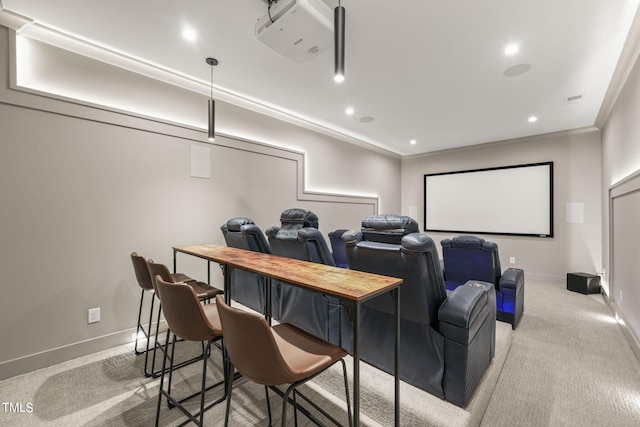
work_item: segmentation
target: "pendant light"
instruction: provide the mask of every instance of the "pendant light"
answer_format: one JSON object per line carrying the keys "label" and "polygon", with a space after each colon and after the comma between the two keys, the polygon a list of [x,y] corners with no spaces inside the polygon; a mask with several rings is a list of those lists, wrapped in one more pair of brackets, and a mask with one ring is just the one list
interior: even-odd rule
{"label": "pendant light", "polygon": [[343,82],[345,79],[344,69],[345,51],[345,9],[341,5],[339,0],[339,5],[334,10],[334,42],[335,64],[334,80],[339,83]]}
{"label": "pendant light", "polygon": [[213,98],[213,67],[218,65],[218,61],[214,58],[207,58],[206,62],[211,68],[210,93],[210,97],[208,101],[208,141],[215,141],[215,102]]}

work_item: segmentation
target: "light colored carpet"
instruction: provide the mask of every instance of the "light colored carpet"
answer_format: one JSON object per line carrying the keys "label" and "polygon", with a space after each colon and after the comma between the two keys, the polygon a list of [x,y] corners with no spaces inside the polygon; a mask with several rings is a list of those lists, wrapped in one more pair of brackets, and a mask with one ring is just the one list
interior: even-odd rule
{"label": "light colored carpet", "polygon": [[[0,382],[0,395],[4,401],[32,403],[33,413],[0,413],[0,426],[133,426],[154,425],[159,379],[149,379],[142,376],[144,357],[134,355],[131,344],[8,379]],[[464,410],[405,383],[401,383],[401,425],[440,426],[463,426],[479,424],[507,355],[513,334],[509,325],[497,323],[496,356],[471,402]],[[367,426],[393,426],[394,378],[362,362],[361,367],[361,424]],[[303,393],[311,397],[343,425],[347,425],[347,419],[341,365],[336,365],[302,388]],[[243,379],[234,382],[231,426],[266,425],[266,401],[263,388]],[[201,369],[201,361],[176,371],[172,392],[179,396],[185,396],[198,389]],[[160,425],[176,426],[185,419],[177,409],[169,410],[163,401]],[[221,358],[219,350],[215,349],[208,361],[209,378],[213,382],[221,377]],[[206,412],[206,425],[218,426],[223,424],[225,406],[221,404]],[[180,351],[179,361],[199,353],[201,346],[183,342],[178,344]],[[276,394],[270,393],[275,426],[280,422],[281,399]],[[213,401],[223,390],[212,390],[207,395],[207,401]],[[352,359],[347,357],[348,377],[352,378]],[[312,425],[305,417],[299,417],[300,426]],[[196,397],[188,406],[196,411],[198,403]],[[294,419],[290,408],[288,420]]]}
{"label": "light colored carpet", "polygon": [[[562,285],[527,281],[524,317],[517,331],[511,331],[509,324],[497,322],[496,356],[469,405],[463,409],[447,403],[407,384],[401,383],[401,425],[406,426],[605,426],[640,426],[640,367],[608,309],[600,296],[586,296],[567,291]],[[33,405],[33,412],[15,413],[0,410],[0,426],[145,426],[154,424],[159,380],[143,378],[144,357],[133,355],[131,344],[4,380],[0,382],[0,401]],[[393,382],[391,377],[363,363],[361,367],[361,423],[367,426],[389,426],[393,424]],[[264,389],[242,378],[234,384],[231,426],[266,425]],[[305,387],[304,391],[342,423],[347,424],[341,368],[337,365]],[[177,370],[173,391],[179,395],[198,389],[201,363]],[[163,401],[160,425],[175,426],[185,419],[177,409],[169,410]],[[205,425],[223,425],[224,403],[206,412]],[[208,370],[212,379],[221,378],[220,352],[215,349],[209,361]],[[275,424],[280,420],[281,398],[270,393]],[[181,358],[198,352],[201,347],[181,342]],[[222,390],[213,390],[207,394],[207,400],[214,400]],[[300,417],[300,426],[311,425],[304,417]],[[346,363],[351,376],[352,363],[350,358]]]}
{"label": "light colored carpet", "polygon": [[585,295],[568,291],[561,285],[539,282],[526,282],[525,314],[514,337],[510,352],[481,426],[640,426],[640,366],[622,332],[601,295]]}

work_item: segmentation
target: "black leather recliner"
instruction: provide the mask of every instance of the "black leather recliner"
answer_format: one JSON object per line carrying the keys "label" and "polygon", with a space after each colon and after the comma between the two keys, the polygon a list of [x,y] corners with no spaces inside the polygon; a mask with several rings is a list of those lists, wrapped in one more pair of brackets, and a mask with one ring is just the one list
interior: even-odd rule
{"label": "black leather recliner", "polygon": [[[249,218],[241,217],[235,217],[230,219],[220,227],[227,246],[242,249],[270,254],[271,250],[268,242],[260,228]],[[265,313],[265,278],[245,270],[237,269],[231,269],[231,298],[248,307],[261,313]]]}
{"label": "black leather recliner", "polygon": [[509,268],[502,272],[497,244],[475,236],[463,235],[441,240],[446,285],[447,289],[452,290],[469,280],[479,280],[493,283],[496,290],[497,320],[512,323],[512,329],[516,328],[523,314],[524,308],[524,270],[515,268]]}
{"label": "black leather recliner", "polygon": [[[277,305],[278,321],[292,324],[326,341],[339,345],[341,340],[340,334],[341,306],[337,298],[320,294],[294,286],[281,283]],[[328,265],[335,266],[334,260],[323,236],[318,229],[318,217],[312,212],[304,209],[294,208],[283,211],[281,215],[281,226],[270,227],[266,232],[273,254],[286,257]]]}
{"label": "black leather recliner", "polygon": [[[359,232],[354,231],[343,234],[349,263],[349,268],[403,279],[400,289],[401,332],[400,375],[402,380],[461,407],[466,406],[493,357],[495,349],[495,291],[492,283],[474,281],[464,284],[448,295],[446,289],[436,246],[431,238],[418,232],[417,222],[410,217],[394,215],[375,215],[365,219]],[[395,328],[394,302],[388,293],[363,303],[360,326],[360,346],[362,359],[388,372],[393,372]]]}

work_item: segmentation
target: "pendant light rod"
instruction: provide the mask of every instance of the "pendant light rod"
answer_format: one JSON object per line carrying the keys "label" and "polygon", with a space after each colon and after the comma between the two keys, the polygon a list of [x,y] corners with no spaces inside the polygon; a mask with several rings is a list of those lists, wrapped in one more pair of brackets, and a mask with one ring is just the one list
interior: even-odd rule
{"label": "pendant light rod", "polygon": [[210,97],[208,101],[208,141],[215,141],[215,102],[213,98],[213,67],[218,65],[218,60],[210,57],[206,58],[206,62],[211,68],[210,93]]}
{"label": "pendant light rod", "polygon": [[339,4],[334,10],[334,42],[335,64],[334,80],[339,83],[345,81],[345,9]]}

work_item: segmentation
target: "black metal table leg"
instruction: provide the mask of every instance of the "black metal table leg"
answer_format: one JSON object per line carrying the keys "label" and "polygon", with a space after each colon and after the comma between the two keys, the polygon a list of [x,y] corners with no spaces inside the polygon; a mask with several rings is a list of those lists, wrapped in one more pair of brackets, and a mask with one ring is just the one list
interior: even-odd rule
{"label": "black metal table leg", "polygon": [[174,274],[177,273],[177,252],[175,248],[173,250],[173,272]]}
{"label": "black metal table leg", "polygon": [[272,323],[271,321],[272,319],[272,287],[271,289],[272,283],[271,278],[263,276],[265,280],[265,316],[268,323],[271,327]]}
{"label": "black metal table leg", "polygon": [[399,360],[400,356],[400,293],[398,288],[394,288],[391,292],[396,302],[395,309],[396,325],[395,348],[395,364],[394,368],[395,380],[395,425],[396,427],[400,426],[400,382],[399,380],[400,374],[399,370],[400,366]]}
{"label": "black metal table leg", "polygon": [[354,364],[353,369],[353,378],[354,408],[353,416],[354,418],[354,426],[359,426],[360,404],[360,369],[359,340],[360,314],[361,308],[360,303],[356,302],[354,305],[353,330],[354,328],[353,338],[353,360]]}
{"label": "black metal table leg", "polygon": [[231,269],[228,264],[221,264],[223,272],[223,281],[224,297],[226,305],[231,305],[231,276],[230,278]]}

